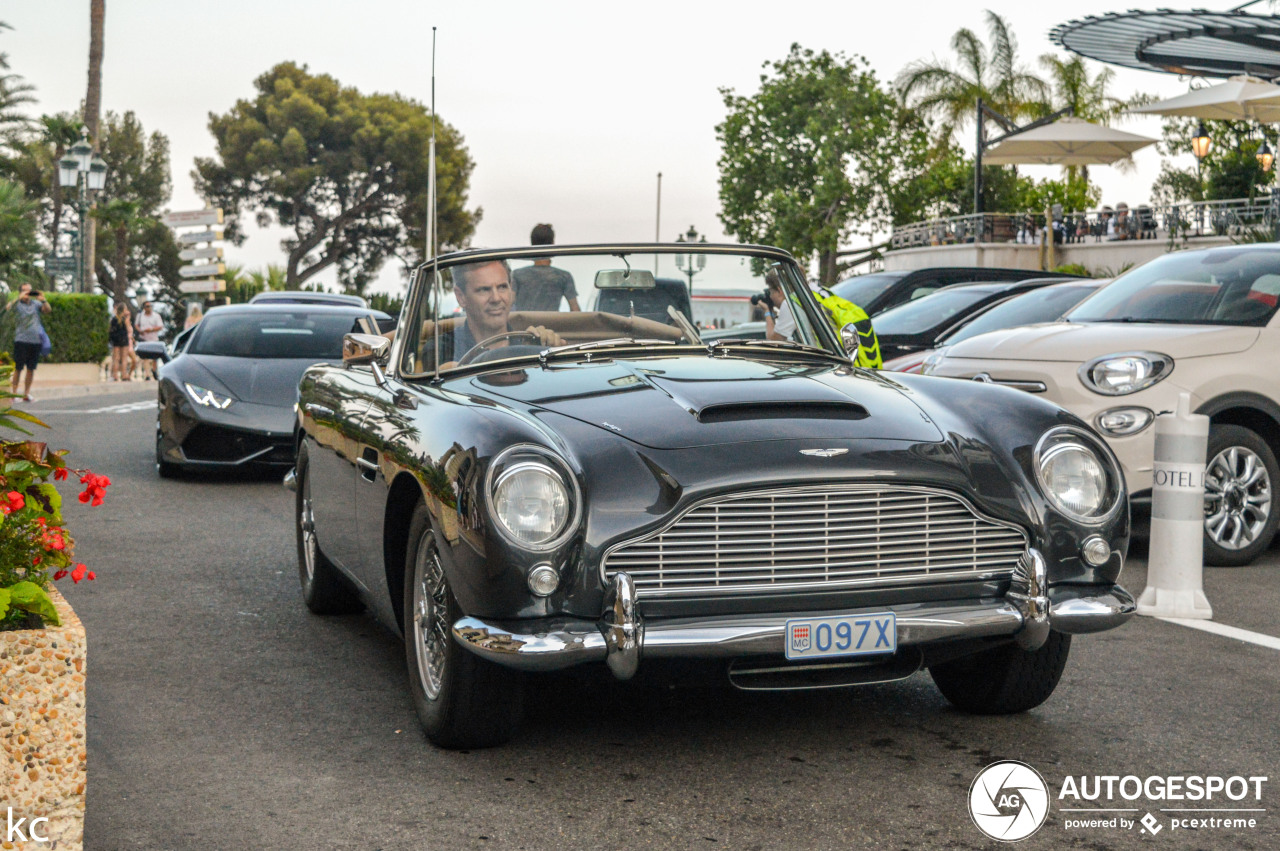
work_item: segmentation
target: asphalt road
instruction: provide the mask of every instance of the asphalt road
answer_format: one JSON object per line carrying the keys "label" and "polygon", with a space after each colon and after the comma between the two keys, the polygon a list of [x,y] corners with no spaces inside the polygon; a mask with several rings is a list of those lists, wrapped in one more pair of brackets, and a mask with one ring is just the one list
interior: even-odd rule
{"label": "asphalt road", "polygon": [[[1063,682],[1048,704],[1021,716],[980,719],[951,710],[924,673],[899,683],[820,693],[753,695],[724,689],[630,685],[570,677],[541,682],[519,738],[504,748],[472,752],[437,751],[420,734],[405,688],[400,642],[364,614],[323,619],[308,614],[299,599],[290,500],[276,477],[160,481],[153,472],[153,411],[141,393],[34,404],[53,426],[50,443],[73,449],[72,461],[113,478],[105,505],[92,510],[70,499],[67,511],[80,558],[98,572],[97,582],[63,589],[86,625],[89,639],[89,775],[86,849],[318,849],[877,848],[990,848],[967,812],[969,788],[979,770],[1000,759],[1023,760],[1043,774],[1054,800],[1044,828],[1020,845],[1027,848],[1139,847],[1266,849],[1280,847],[1280,752],[1275,725],[1280,692],[1280,650],[1141,617],[1115,632],[1077,638]],[[1084,775],[1268,776],[1260,802],[1074,801],[1055,799],[1066,778]],[[1280,549],[1252,568],[1208,571],[1205,584],[1219,622],[1275,636]],[[1160,809],[1206,806],[1260,809],[1254,829],[1177,829],[1168,820],[1217,813],[1162,813]],[[1153,812],[1163,826],[1154,837],[1134,828],[1069,828],[1073,807],[1125,808],[1128,820]],[[1134,558],[1121,580],[1136,593],[1145,585],[1144,565]]]}

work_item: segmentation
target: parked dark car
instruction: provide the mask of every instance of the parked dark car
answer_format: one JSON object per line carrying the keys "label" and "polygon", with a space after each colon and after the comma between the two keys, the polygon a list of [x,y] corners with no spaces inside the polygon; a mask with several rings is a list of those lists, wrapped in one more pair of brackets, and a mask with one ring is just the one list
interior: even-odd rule
{"label": "parked dark car", "polygon": [[942,288],[956,284],[984,281],[1017,281],[1044,276],[1043,272],[1023,269],[968,267],[938,267],[904,271],[883,271],[852,277],[839,282],[831,289],[834,293],[856,304],[873,317],[885,310],[932,293]]}
{"label": "parked dark car", "polygon": [[595,307],[596,311],[624,315],[634,315],[669,325],[676,321],[670,316],[669,310],[675,310],[691,321],[693,316],[690,295],[686,283],[680,279],[666,278],[654,278],[655,286],[648,288],[623,288],[603,290],[598,295]]}
{"label": "parked dark car", "polygon": [[317,292],[302,290],[268,290],[255,294],[248,303],[257,304],[324,304],[341,306],[368,308],[367,300],[360,296],[351,294]]}
{"label": "parked dark car", "polygon": [[921,373],[927,360],[951,345],[987,332],[1058,320],[1110,279],[1080,279],[1053,284],[1026,292],[992,304],[941,334],[932,347],[901,356],[885,362],[884,370]]}
{"label": "parked dark car", "polygon": [[[344,343],[345,365],[317,364],[303,375],[297,412],[296,529],[303,602],[316,614],[364,607],[404,639],[410,694],[428,739],[446,748],[500,744],[516,731],[525,688],[547,687],[535,674],[586,664],[626,681],[642,667],[660,675],[667,661],[749,690],[826,688],[900,679],[925,667],[951,703],[979,714],[1023,711],[1046,701],[1059,682],[1073,634],[1113,628],[1133,614],[1134,600],[1116,582],[1128,546],[1129,520],[1122,475],[1114,456],[1084,422],[1034,396],[1005,388],[858,369],[842,341],[856,345],[856,328],[832,329],[788,253],[759,246],[647,244],[555,247],[554,264],[602,291],[655,289],[655,270],[672,269],[675,253],[699,252],[700,277],[717,286],[762,291],[766,272],[777,275],[795,307],[795,341],[702,340],[696,327],[607,311],[511,313],[510,272],[547,255],[550,246],[451,253],[417,269],[395,339],[353,334]],[[439,318],[430,286],[438,274],[446,290],[457,285],[466,316]]]}
{"label": "parked dark car", "polygon": [[1020,294],[1063,281],[1058,277],[1043,277],[1018,281],[988,282],[953,285],[879,314],[874,321],[882,355],[886,361],[935,347],[939,339],[990,307]]}
{"label": "parked dark car", "polygon": [[161,477],[171,477],[183,469],[212,470],[249,466],[293,467],[296,445],[293,439],[298,380],[307,368],[318,361],[341,362],[343,335],[352,332],[378,334],[375,312],[366,308],[291,304],[249,304],[214,308],[192,329],[182,349],[171,361],[163,343],[139,343],[136,350],[141,357],[166,361],[159,372],[156,442],[156,469]]}

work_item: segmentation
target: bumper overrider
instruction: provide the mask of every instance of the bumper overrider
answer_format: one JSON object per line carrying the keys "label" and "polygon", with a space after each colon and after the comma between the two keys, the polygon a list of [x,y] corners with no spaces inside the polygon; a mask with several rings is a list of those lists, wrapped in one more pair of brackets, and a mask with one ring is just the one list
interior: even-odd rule
{"label": "bumper overrider", "polygon": [[783,655],[786,623],[791,618],[892,611],[896,616],[897,647],[967,639],[1008,636],[1027,651],[1042,647],[1051,630],[1073,634],[1103,631],[1122,625],[1137,611],[1133,597],[1121,585],[1047,587],[1045,559],[1033,548],[1023,555],[1005,597],[978,601],[880,606],[873,609],[664,619],[646,623],[638,610],[636,586],[628,574],[620,571],[609,581],[603,614],[598,621],[553,617],[531,622],[500,623],[464,616],[453,625],[453,637],[465,648],[494,663],[524,671],[545,672],[603,660],[619,680],[629,679],[637,672],[641,658],[731,658],[752,655]]}

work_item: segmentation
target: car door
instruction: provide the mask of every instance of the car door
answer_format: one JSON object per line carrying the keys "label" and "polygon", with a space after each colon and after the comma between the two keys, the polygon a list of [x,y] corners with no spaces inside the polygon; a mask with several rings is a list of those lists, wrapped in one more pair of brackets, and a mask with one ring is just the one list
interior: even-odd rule
{"label": "car door", "polygon": [[359,375],[356,371],[335,366],[320,373],[300,399],[310,438],[308,443],[310,484],[318,544],[326,556],[355,576],[359,572],[360,549],[356,534],[354,495],[359,446],[356,436],[369,406],[372,377]]}

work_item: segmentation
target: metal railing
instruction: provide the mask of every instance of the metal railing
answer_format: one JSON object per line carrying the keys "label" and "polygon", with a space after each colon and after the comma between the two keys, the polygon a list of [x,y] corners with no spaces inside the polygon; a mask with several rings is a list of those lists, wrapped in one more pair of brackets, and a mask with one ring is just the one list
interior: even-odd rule
{"label": "metal railing", "polygon": [[[1280,223],[1280,192],[1273,192],[1272,196],[1164,205],[1141,205],[1123,212],[1108,208],[1083,212],[1069,212],[1051,215],[1049,224],[1056,244],[1064,244],[1134,239],[1163,239],[1173,245],[1201,236],[1237,236],[1252,230],[1262,229],[1275,234]],[[894,227],[890,249],[974,243],[1025,243],[1039,245],[1045,233],[1046,219],[1044,213],[986,213],[936,219]]]}

